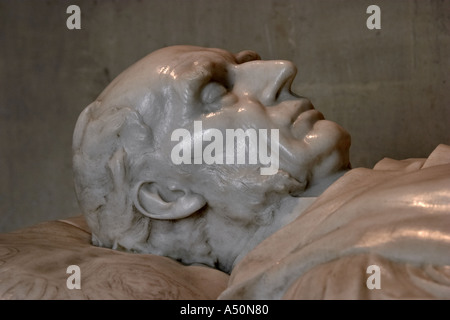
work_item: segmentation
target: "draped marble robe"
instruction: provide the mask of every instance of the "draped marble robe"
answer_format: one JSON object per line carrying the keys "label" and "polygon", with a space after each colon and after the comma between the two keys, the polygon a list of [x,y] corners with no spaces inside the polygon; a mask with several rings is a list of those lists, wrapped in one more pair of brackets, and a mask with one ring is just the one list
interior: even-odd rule
{"label": "draped marble robe", "polygon": [[[298,218],[268,238],[242,259],[232,272],[228,288],[221,294],[220,299],[450,299],[450,146],[440,144],[427,159],[410,159],[398,161],[384,158],[372,169],[359,168],[351,170],[332,185]],[[380,289],[372,288],[366,284],[371,274],[366,271],[373,265],[380,267]]]}

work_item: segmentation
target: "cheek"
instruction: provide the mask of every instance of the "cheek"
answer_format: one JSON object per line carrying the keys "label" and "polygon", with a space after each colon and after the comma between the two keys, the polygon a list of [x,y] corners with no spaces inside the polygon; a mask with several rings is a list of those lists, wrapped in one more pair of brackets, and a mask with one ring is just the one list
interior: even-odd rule
{"label": "cheek", "polygon": [[263,106],[251,101],[239,101],[239,102],[228,107],[226,107],[217,112],[206,114],[201,117],[204,128],[215,128],[224,130],[227,129],[235,129],[240,128],[244,129],[248,128],[261,129],[269,129],[274,127],[271,123],[269,118]]}
{"label": "cheek", "polygon": [[251,196],[253,192],[249,190],[243,191],[237,191],[236,189],[223,193],[218,197],[214,196],[210,203],[208,203],[215,213],[220,216],[231,222],[243,225],[250,225],[255,224],[255,222],[259,220],[259,216],[265,208],[262,204],[262,199],[258,201]]}
{"label": "cheek", "polygon": [[246,169],[241,167],[240,169],[233,165],[213,165],[209,166],[205,165],[198,171],[192,172],[195,182],[194,191],[203,195],[206,199],[209,207],[214,210],[216,214],[236,222],[249,223],[255,218],[254,213],[259,211],[258,209],[265,200],[264,196],[265,192],[263,189],[267,187],[262,180],[259,171]]}
{"label": "cheek", "polygon": [[235,113],[236,115],[236,122],[235,126],[244,128],[265,129],[270,129],[274,128],[274,126],[266,111],[265,107],[253,102],[249,102],[249,103],[236,109]]}

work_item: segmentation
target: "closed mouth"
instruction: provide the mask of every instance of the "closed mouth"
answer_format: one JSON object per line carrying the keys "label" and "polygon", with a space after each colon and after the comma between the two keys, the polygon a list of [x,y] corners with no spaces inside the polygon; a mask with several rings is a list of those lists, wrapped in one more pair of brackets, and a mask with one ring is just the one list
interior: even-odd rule
{"label": "closed mouth", "polygon": [[293,136],[297,139],[303,139],[312,129],[314,125],[317,121],[325,119],[322,113],[315,109],[310,109],[299,114],[298,116],[292,124],[292,132]]}

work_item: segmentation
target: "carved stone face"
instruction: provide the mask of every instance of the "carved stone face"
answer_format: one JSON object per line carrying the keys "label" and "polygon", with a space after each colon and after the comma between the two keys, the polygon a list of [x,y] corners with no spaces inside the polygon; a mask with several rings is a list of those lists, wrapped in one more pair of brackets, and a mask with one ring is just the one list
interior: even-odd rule
{"label": "carved stone face", "polygon": [[[152,130],[160,142],[160,150],[169,156],[177,142],[171,139],[173,131],[183,127],[192,134],[191,146],[198,145],[206,146],[205,134],[212,129],[218,129],[224,138],[223,144],[226,145],[226,130],[254,129],[257,134],[259,129],[266,129],[268,139],[273,129],[277,129],[279,134],[279,172],[288,175],[298,182],[298,191],[302,191],[307,186],[339,170],[349,166],[348,152],[350,144],[350,138],[347,132],[334,122],[325,120],[322,114],[313,107],[310,101],[291,92],[291,85],[296,73],[296,68],[290,61],[262,61],[255,52],[245,51],[235,55],[223,50],[183,46],[162,49],[153,55],[153,66],[147,77],[157,79],[160,90],[163,94],[159,99],[165,113],[163,119],[155,117],[159,123],[154,122],[151,127],[158,126],[160,130]],[[194,121],[200,121],[204,136],[194,134]],[[247,175],[252,166],[247,161],[245,166],[234,164],[235,167],[246,168]],[[255,169],[263,166],[259,161],[253,168],[254,173],[260,175],[259,171]],[[247,145],[246,159],[249,159],[249,149]],[[155,109],[150,108],[148,112],[155,114]],[[195,166],[193,158],[190,165]],[[201,165],[205,162],[202,158]]]}
{"label": "carved stone face", "polygon": [[[188,46],[175,46],[161,49],[142,59],[119,75],[81,115],[74,133],[74,167],[77,195],[93,232],[94,239],[97,244],[171,256],[186,262],[218,261],[228,271],[240,247],[236,240],[243,241],[262,225],[268,226],[273,220],[282,197],[300,196],[304,190],[338,171],[349,167],[350,135],[336,123],[324,120],[323,115],[314,109],[310,101],[291,92],[291,85],[296,73],[296,67],[289,61],[263,61],[253,51],[245,51],[235,54],[222,50]],[[206,150],[218,159],[218,148],[211,152],[211,143],[220,137],[224,139],[214,146],[227,145],[227,132],[240,130],[255,133],[254,148],[250,147],[250,139],[237,141],[230,149],[223,148],[223,162],[208,163],[204,158]],[[149,221],[180,221],[191,216],[192,225],[169,235],[149,240],[149,234],[168,234],[173,225]],[[264,145],[276,163],[271,173],[262,174],[261,168],[268,166],[260,159]],[[243,150],[246,161],[226,161],[231,150]],[[190,154],[183,159],[193,160],[178,164],[173,161],[174,149]],[[173,134],[180,131],[189,133],[187,140]],[[271,144],[261,138],[265,133]],[[207,242],[208,246],[190,245]]]}

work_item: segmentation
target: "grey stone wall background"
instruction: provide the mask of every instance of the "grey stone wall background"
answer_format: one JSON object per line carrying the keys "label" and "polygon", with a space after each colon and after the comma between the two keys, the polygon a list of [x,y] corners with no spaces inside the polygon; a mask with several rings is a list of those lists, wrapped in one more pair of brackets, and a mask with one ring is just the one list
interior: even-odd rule
{"label": "grey stone wall background", "polygon": [[[371,167],[384,156],[399,159],[427,156],[439,143],[450,144],[450,0],[271,0],[165,0],[100,0],[71,1],[59,0],[0,0],[0,232],[6,232],[47,220],[62,218],[80,214],[72,185],[71,152],[72,133],[77,117],[84,107],[92,101],[113,78],[132,63],[155,49],[172,44],[189,44],[224,48],[235,52],[245,49],[255,50],[265,59],[285,59],[294,61],[300,71],[293,86],[295,92],[310,98],[315,106],[328,118],[343,125],[352,135],[351,161],[354,167]],[[367,7],[376,3],[381,9],[381,30],[370,30],[366,27]],[[81,7],[81,30],[68,30],[66,9],[71,3]]]}

